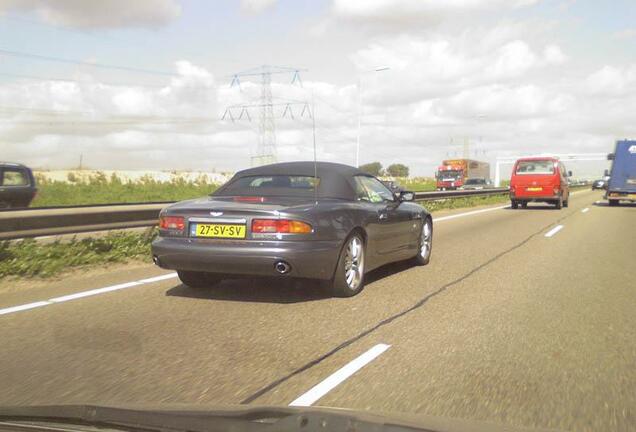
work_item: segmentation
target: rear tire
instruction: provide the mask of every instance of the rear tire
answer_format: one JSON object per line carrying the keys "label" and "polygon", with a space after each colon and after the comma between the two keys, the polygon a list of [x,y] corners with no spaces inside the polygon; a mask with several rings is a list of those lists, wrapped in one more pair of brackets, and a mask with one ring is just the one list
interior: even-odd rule
{"label": "rear tire", "polygon": [[365,269],[365,261],[366,249],[363,237],[359,232],[353,232],[346,240],[341,251],[331,286],[332,294],[337,297],[351,297],[362,291],[364,287]]}
{"label": "rear tire", "polygon": [[511,202],[511,208],[514,209],[518,209],[518,205],[519,205],[517,201],[513,200]]}
{"label": "rear tire", "polygon": [[431,218],[427,217],[424,222],[420,235],[418,253],[413,259],[414,265],[420,266],[427,265],[430,261],[431,256],[432,252],[433,236],[433,226]]}
{"label": "rear tire", "polygon": [[221,279],[220,277],[216,277],[209,273],[192,271],[186,271],[178,270],[177,272],[178,276],[182,283],[192,288],[206,288],[218,283]]}
{"label": "rear tire", "polygon": [[525,202],[521,203],[522,210],[523,209],[527,209],[528,207],[528,203],[526,202]]}

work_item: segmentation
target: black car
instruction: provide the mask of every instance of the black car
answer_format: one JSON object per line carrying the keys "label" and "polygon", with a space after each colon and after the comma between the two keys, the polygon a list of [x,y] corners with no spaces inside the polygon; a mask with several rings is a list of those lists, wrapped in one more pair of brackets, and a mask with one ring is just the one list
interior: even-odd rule
{"label": "black car", "polygon": [[21,164],[0,162],[0,208],[23,208],[28,207],[35,196],[37,192],[35,180],[31,169]]}
{"label": "black car", "polygon": [[487,189],[491,187],[490,181],[482,178],[470,178],[465,181],[464,185],[459,188],[462,190],[480,190]]}
{"label": "black car", "polygon": [[606,180],[602,179],[597,179],[599,180],[595,180],[592,184],[592,190],[602,189],[603,190],[607,188],[607,186],[608,182]]}
{"label": "black car", "polygon": [[239,275],[312,278],[326,281],[336,296],[352,296],[363,290],[365,274],[373,269],[394,261],[412,259],[415,264],[424,265],[430,261],[433,228],[431,215],[422,207],[412,202],[415,194],[404,191],[395,195],[380,180],[353,167],[333,163],[291,162],[258,167],[239,172],[228,182],[208,197],[181,202],[170,206],[160,213],[160,237],[152,243],[153,261],[161,267],[176,270],[182,282],[191,287],[205,287],[222,279]]}

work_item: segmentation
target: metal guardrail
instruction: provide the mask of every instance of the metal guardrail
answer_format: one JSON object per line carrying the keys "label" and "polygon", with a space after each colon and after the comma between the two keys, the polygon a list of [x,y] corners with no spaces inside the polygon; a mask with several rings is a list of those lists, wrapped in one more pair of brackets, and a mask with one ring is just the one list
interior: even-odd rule
{"label": "metal guardrail", "polygon": [[35,208],[0,212],[0,240],[5,240],[86,232],[152,226],[156,225],[160,210],[170,203],[148,204],[116,205],[110,206],[70,207],[51,209],[39,209]]}
{"label": "metal guardrail", "polygon": [[[172,202],[150,203],[120,204],[65,207],[33,208],[14,210],[8,210],[0,212],[0,240],[7,240],[80,233],[84,232],[156,226],[159,212]],[[494,188],[496,189],[445,191],[415,192],[415,201],[427,201],[475,196],[485,196],[508,193],[508,188]]]}
{"label": "metal guardrail", "polygon": [[18,208],[5,208],[7,207],[0,208],[0,215],[4,212],[27,211],[53,210],[64,209],[76,209],[93,208],[116,207],[121,206],[126,207],[144,205],[148,205],[161,204],[166,206],[175,202],[173,201],[146,201],[144,202],[109,203],[92,204],[72,205],[47,206]]}

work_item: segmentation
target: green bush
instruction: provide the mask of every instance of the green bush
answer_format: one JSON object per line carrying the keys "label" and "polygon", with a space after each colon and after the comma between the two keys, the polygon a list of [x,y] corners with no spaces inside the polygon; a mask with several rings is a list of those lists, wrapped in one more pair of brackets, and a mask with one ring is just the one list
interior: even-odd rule
{"label": "green bush", "polygon": [[410,191],[419,192],[431,191],[436,190],[436,180],[432,178],[420,177],[415,178],[400,178],[396,179],[399,184],[405,189]]}
{"label": "green bush", "polygon": [[42,174],[37,176],[38,193],[30,207],[61,206],[139,202],[164,201],[178,201],[207,195],[217,189],[219,185],[207,182],[205,177],[203,176],[194,181],[187,181],[181,178],[176,178],[169,182],[160,182],[147,175],[136,181],[126,181],[113,174],[109,178],[103,173],[99,172],[89,178],[82,180],[72,173],[68,175],[69,182],[47,180]]}
{"label": "green bush", "polygon": [[133,258],[150,256],[150,244],[157,234],[157,228],[151,228],[142,233],[120,232],[111,232],[101,237],[78,239],[62,242],[44,243],[31,239],[27,239],[19,242],[9,241],[0,242],[0,278],[9,276],[40,277],[52,276],[70,268],[87,265],[123,262]]}

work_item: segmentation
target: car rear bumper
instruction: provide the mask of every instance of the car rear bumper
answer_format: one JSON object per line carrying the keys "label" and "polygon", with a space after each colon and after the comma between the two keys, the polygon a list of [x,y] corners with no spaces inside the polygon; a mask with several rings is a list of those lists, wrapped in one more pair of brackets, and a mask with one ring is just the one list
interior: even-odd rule
{"label": "car rear bumper", "polygon": [[510,199],[515,201],[522,202],[537,202],[556,201],[559,199],[559,195],[515,195],[511,194]]}
{"label": "car rear bumper", "polygon": [[[217,240],[161,237],[152,242],[152,253],[157,265],[165,269],[199,271],[232,275],[297,277],[328,280],[333,276],[339,255],[341,244],[337,241],[265,241],[243,240]],[[281,260],[291,265],[291,270],[283,275],[276,271],[275,266]]]}
{"label": "car rear bumper", "polygon": [[605,198],[609,200],[625,201],[636,202],[636,191],[623,192],[611,191],[607,191],[606,194]]}

